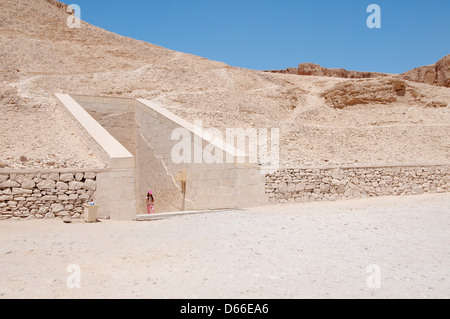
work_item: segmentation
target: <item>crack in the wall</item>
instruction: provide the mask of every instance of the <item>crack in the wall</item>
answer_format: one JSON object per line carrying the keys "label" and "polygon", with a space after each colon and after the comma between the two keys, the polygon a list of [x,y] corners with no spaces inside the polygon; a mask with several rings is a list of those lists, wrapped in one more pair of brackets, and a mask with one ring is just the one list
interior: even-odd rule
{"label": "crack in the wall", "polygon": [[[175,186],[176,190],[181,193],[183,192],[182,188],[175,179],[174,175],[170,173],[168,168],[163,157],[163,156],[158,155],[158,153],[156,149],[151,143],[144,135],[142,132],[142,127],[135,120],[136,134],[140,134],[139,135],[142,140],[151,150],[155,159],[162,164],[162,166],[164,170],[165,175],[169,177],[171,181],[171,185]],[[190,204],[194,204],[194,200],[189,199],[186,194],[185,200],[185,204],[189,203]],[[171,203],[176,206],[177,208],[177,204],[176,204]],[[139,171],[136,171],[137,174],[139,174]],[[137,156],[136,159],[137,161]]]}
{"label": "crack in the wall", "polygon": [[166,175],[170,177],[175,187],[180,191],[182,191],[181,187],[178,184],[175,180],[174,176],[171,174],[170,174],[168,169],[166,165],[162,156],[157,155],[157,151],[156,150],[151,144],[149,140],[145,138],[145,137],[142,133],[141,126],[136,122],[135,121],[136,129],[144,142],[151,148],[156,159],[157,158],[159,160],[164,168]]}

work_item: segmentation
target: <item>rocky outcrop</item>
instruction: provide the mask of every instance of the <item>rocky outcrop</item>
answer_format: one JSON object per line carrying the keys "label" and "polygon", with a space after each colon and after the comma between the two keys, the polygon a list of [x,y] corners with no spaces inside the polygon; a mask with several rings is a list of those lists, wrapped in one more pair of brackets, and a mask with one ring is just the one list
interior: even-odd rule
{"label": "rocky outcrop", "polygon": [[424,107],[437,108],[448,107],[448,102],[438,97],[427,97],[420,93],[417,88],[411,85],[406,81],[397,77],[390,77],[388,78],[366,79],[360,79],[341,82],[326,91],[321,95],[329,106],[339,109],[343,109],[350,106],[372,104],[387,104],[397,102]]}
{"label": "rocky outcrop", "polygon": [[274,70],[266,71],[272,73],[288,74],[292,74],[297,75],[299,74],[298,69],[299,68],[288,68],[284,70]]}
{"label": "rocky outcrop", "polygon": [[21,103],[25,102],[25,100],[19,96],[17,88],[8,85],[4,85],[0,84],[0,105],[4,106],[5,107],[13,107],[17,108]]}
{"label": "rocky outcrop", "polygon": [[339,83],[322,95],[330,106],[340,109],[350,106],[361,104],[386,104],[396,102],[399,97],[403,97],[408,94],[407,98],[414,100],[416,95],[414,89],[408,86],[405,81],[392,78],[386,78],[388,79],[368,80],[362,80],[345,82]]}
{"label": "rocky outcrop", "polygon": [[[314,63],[302,63],[296,68],[289,68],[285,70],[273,70],[268,72],[274,73],[291,74],[307,76],[317,76],[332,77],[354,79],[364,79],[385,77],[397,75],[374,72],[349,71],[344,69],[329,69]],[[450,87],[450,56],[449,54],[435,64],[429,66],[425,66],[414,69],[398,76],[399,79],[439,86]]]}
{"label": "rocky outcrop", "polygon": [[329,69],[313,63],[304,63],[299,65],[298,70],[298,74],[301,75],[325,76],[328,77],[349,78],[353,78],[357,79],[362,78],[370,78],[383,77],[388,76],[387,74],[372,72],[368,72],[350,71],[343,69]]}
{"label": "rocky outcrop", "polygon": [[402,74],[401,77],[407,80],[422,83],[440,86],[446,87],[450,87],[450,54],[441,59],[435,64],[427,66],[420,67],[407,72]]}
{"label": "rocky outcrop", "polygon": [[72,8],[68,9],[69,7],[69,5],[68,5],[56,0],[47,0],[45,1],[56,7],[59,9],[60,9],[69,14],[71,14],[73,13],[73,9]]}
{"label": "rocky outcrop", "polygon": [[384,77],[389,76],[388,74],[373,72],[368,72],[350,71],[343,69],[330,69],[326,68],[314,63],[302,63],[296,68],[289,68],[285,70],[272,70],[267,72],[275,73],[290,74],[310,76],[338,77],[339,78],[351,78],[358,79],[371,78]]}

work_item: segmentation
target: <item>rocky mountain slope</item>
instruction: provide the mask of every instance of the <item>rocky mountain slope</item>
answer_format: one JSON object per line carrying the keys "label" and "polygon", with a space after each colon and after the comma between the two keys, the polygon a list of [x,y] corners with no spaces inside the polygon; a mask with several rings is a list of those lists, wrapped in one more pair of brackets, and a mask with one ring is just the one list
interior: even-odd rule
{"label": "rocky mountain slope", "polygon": [[313,63],[303,63],[299,64],[298,68],[288,68],[285,70],[277,70],[267,71],[273,73],[290,74],[308,76],[322,76],[327,77],[348,78],[352,78],[356,79],[361,78],[370,78],[385,77],[390,75],[388,74],[373,72],[350,71],[340,68],[341,69],[333,68],[326,68],[317,64]]}
{"label": "rocky mountain slope", "polygon": [[69,29],[66,23],[68,16],[65,6],[54,0],[1,0],[0,8],[0,167],[100,167],[104,165],[74,133],[69,122],[59,112],[53,93],[65,93],[144,98],[160,102],[168,109],[190,121],[202,120],[204,127],[227,128],[279,128],[281,133],[280,156],[283,163],[306,165],[337,165],[399,163],[435,163],[450,162],[450,111],[450,89],[409,81],[391,76],[358,79],[321,76],[297,76],[271,73],[231,67],[226,64],[183,53],[177,52],[144,42],[120,36],[83,22],[81,29]]}
{"label": "rocky mountain slope", "polygon": [[420,67],[407,72],[401,75],[404,79],[412,81],[434,85],[446,87],[450,87],[450,54],[443,58],[433,65]]}
{"label": "rocky mountain slope", "polygon": [[298,66],[298,68],[289,68],[285,70],[278,70],[268,71],[273,73],[290,74],[312,76],[320,76],[344,78],[352,78],[357,79],[386,77],[390,76],[395,77],[401,80],[405,80],[439,86],[450,87],[450,55],[447,55],[436,63],[432,65],[419,67],[399,75],[371,72],[350,71],[343,69],[329,69],[313,63],[303,63]]}

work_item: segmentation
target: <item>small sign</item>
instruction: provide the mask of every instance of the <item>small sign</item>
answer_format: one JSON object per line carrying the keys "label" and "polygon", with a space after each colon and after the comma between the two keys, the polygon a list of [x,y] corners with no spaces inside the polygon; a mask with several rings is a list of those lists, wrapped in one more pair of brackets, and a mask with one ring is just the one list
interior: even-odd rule
{"label": "small sign", "polygon": [[176,182],[185,182],[186,180],[186,170],[182,170],[184,171],[181,171],[177,173],[176,173],[174,177]]}

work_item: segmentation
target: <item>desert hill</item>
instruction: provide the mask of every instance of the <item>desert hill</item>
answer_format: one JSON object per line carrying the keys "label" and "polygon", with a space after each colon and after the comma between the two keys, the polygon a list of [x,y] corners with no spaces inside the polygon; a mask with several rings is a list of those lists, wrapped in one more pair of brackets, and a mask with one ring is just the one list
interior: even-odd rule
{"label": "desert hill", "polygon": [[173,112],[190,121],[202,120],[204,127],[229,128],[279,128],[281,133],[281,160],[287,164],[316,165],[339,165],[395,163],[448,163],[450,158],[450,89],[406,80],[390,75],[357,79],[320,76],[295,76],[288,74],[277,74],[232,67],[222,63],[183,53],[177,52],[144,42],[120,36],[83,22],[80,29],[68,29],[66,6],[54,0],[1,0],[0,5],[0,162],[0,167],[100,167],[104,165],[73,132],[69,123],[59,113],[52,93],[64,93],[144,98],[160,102]]}

